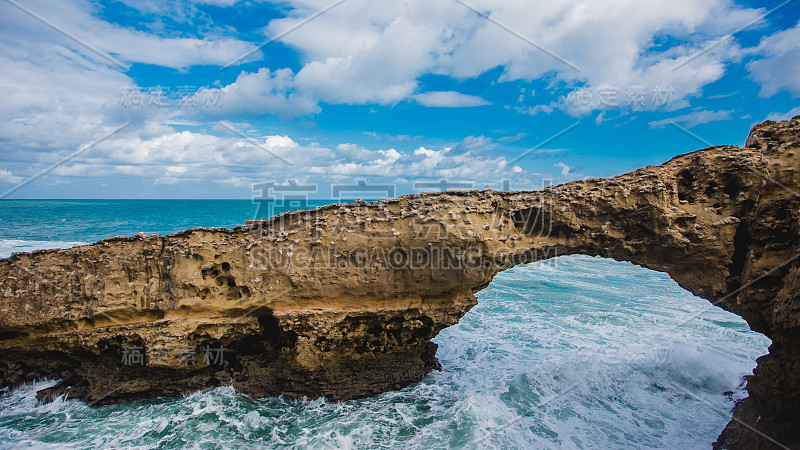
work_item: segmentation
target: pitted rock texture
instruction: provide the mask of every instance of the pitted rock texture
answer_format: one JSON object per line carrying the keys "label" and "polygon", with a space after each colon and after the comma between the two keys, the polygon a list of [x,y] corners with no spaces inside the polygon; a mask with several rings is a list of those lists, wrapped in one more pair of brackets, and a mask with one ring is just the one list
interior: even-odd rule
{"label": "pitted rock texture", "polygon": [[115,238],[69,249],[16,254],[0,262],[0,385],[7,386],[42,377],[61,377],[61,383],[38,394],[43,399],[58,395],[81,398],[94,405],[183,393],[226,384],[251,395],[324,396],[336,400],[367,396],[415,383],[438,364],[431,339],[442,329],[456,323],[476,302],[475,293],[488,285],[496,273],[518,264],[575,253],[615,258],[667,273],[686,289],[742,316],[752,328],[772,338],[770,354],[761,358],[747,386],[749,397],[735,408],[734,419],[718,439],[718,447],[769,448],[776,442],[800,448],[800,298],[800,115],[790,121],[759,124],[751,131],[744,148],[722,145],[678,156],[667,162],[611,178],[583,180],[532,192],[464,191],[411,195],[389,200],[328,205],[312,211],[291,213],[232,229],[194,229],[171,235]]}

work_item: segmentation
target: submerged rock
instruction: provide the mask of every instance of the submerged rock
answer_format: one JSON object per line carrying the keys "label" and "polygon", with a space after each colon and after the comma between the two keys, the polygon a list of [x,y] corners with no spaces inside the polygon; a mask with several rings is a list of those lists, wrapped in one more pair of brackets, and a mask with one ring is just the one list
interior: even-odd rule
{"label": "submerged rock", "polygon": [[651,166],[612,178],[583,180],[532,192],[463,191],[410,195],[391,200],[333,205],[286,214],[233,229],[194,229],[167,236],[119,237],[69,249],[17,254],[0,261],[0,388],[43,377],[60,377],[61,383],[39,392],[40,400],[63,395],[98,405],[183,393],[225,384],[252,396],[326,397],[333,400],[357,398],[407,386],[439,366],[431,340],[444,328],[454,324],[476,303],[475,293],[488,285],[496,273],[518,264],[577,253],[624,260],[668,274],[684,288],[742,316],[752,328],[773,339],[769,355],[763,356],[747,386],[749,397],[739,405],[717,445],[747,447],[800,444],[793,427],[800,421],[800,221],[798,214],[800,203],[800,116],[785,122],[767,122],[753,128],[744,148],[720,146],[681,155],[659,166]]}

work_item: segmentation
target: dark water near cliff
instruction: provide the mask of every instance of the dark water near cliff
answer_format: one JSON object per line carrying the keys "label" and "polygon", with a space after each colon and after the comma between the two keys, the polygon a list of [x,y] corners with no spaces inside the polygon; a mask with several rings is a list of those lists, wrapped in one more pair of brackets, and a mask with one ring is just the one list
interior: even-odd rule
{"label": "dark water near cliff", "polygon": [[[455,326],[445,330],[436,338],[444,371],[431,373],[421,383],[368,399],[336,403],[323,401],[287,401],[281,398],[254,400],[224,388],[173,398],[104,407],[89,407],[78,401],[60,401],[38,406],[34,392],[52,381],[26,386],[0,398],[0,448],[93,448],[102,446],[146,448],[287,447],[310,448],[509,448],[708,448],[728,421],[735,400],[744,397],[743,376],[751,372],[757,356],[765,353],[769,340],[751,331],[741,319],[683,291],[668,276],[625,263],[581,256],[570,256],[514,268],[499,275],[479,296],[479,304]],[[254,216],[256,207],[251,201],[108,200],[64,201],[20,201],[0,201],[0,256],[36,248],[59,247],[140,232],[164,234],[198,226],[235,226]]]}

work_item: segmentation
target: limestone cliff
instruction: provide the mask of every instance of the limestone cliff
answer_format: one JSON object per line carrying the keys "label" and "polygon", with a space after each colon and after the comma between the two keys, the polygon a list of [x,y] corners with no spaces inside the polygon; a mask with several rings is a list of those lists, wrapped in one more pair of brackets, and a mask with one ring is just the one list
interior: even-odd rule
{"label": "limestone cliff", "polygon": [[717,444],[732,447],[773,446],[750,426],[786,445],[800,447],[800,436],[793,428],[800,420],[800,236],[800,156],[800,116],[784,123],[767,122],[753,128],[744,148],[726,146],[707,148],[613,178],[583,180],[532,192],[467,191],[412,195],[370,203],[338,204],[288,214],[233,229],[194,229],[167,236],[138,236],[109,239],[70,249],[17,254],[0,261],[0,385],[6,386],[45,376],[62,378],[58,385],[40,393],[40,398],[65,394],[97,405],[185,392],[225,384],[255,396],[283,395],[346,399],[367,396],[416,382],[438,364],[431,339],[445,327],[455,324],[476,302],[475,296],[498,272],[519,264],[578,252],[622,260],[667,273],[688,290],[738,314],[774,342],[747,385],[749,396],[738,408]]}

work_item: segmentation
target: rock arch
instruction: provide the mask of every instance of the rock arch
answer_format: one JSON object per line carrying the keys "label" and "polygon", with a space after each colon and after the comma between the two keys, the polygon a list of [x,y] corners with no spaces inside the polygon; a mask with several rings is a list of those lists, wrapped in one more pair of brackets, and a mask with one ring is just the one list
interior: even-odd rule
{"label": "rock arch", "polygon": [[[431,337],[456,322],[476,303],[474,293],[488,285],[495,274],[517,264],[577,253],[622,260],[667,273],[684,288],[742,316],[752,328],[773,339],[769,354],[759,359],[755,375],[748,383],[749,398],[737,406],[734,417],[717,444],[734,447],[774,445],[748,427],[790,446],[800,445],[793,428],[800,418],[800,217],[800,156],[800,116],[784,123],[767,122],[752,129],[744,148],[726,146],[707,148],[613,178],[583,180],[532,192],[463,191],[412,195],[378,202],[328,205],[312,211],[290,213],[232,229],[194,229],[167,236],[116,238],[66,250],[39,251],[0,260],[0,350],[0,382],[4,387],[42,376],[59,376],[63,382],[39,394],[42,399],[59,393],[100,404],[182,393],[227,383],[251,395],[326,396],[331,399],[363,397],[416,382],[438,365]],[[141,364],[121,364],[119,354],[121,348],[140,348]],[[204,350],[217,345],[227,350],[223,362],[203,359]]]}

